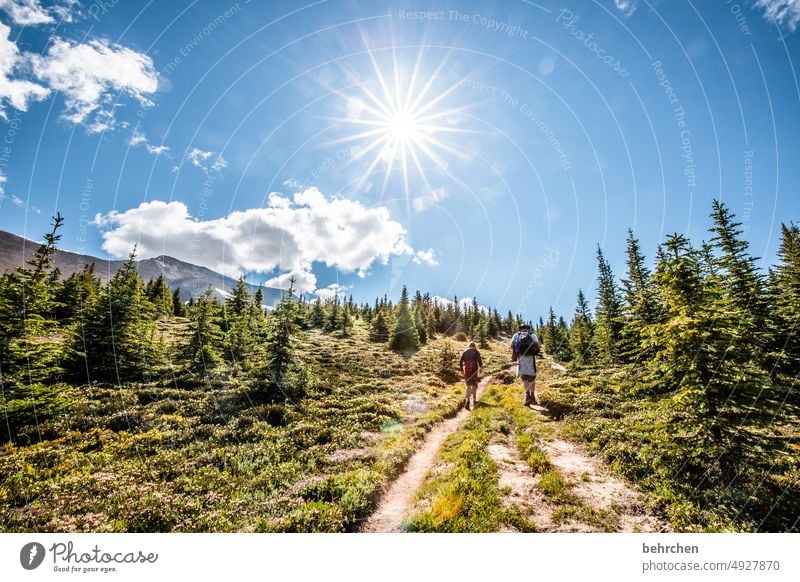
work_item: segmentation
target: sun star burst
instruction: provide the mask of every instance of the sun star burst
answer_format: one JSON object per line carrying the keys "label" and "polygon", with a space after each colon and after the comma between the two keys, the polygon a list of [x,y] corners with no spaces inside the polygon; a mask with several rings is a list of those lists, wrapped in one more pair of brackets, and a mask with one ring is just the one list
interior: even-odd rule
{"label": "sun star burst", "polygon": [[411,182],[410,171],[415,171],[427,189],[431,189],[425,169],[433,167],[445,173],[450,172],[447,160],[451,157],[462,158],[466,156],[443,137],[448,134],[469,132],[452,122],[465,107],[446,107],[446,100],[459,86],[451,82],[444,91],[434,92],[434,85],[442,79],[443,62],[431,74],[425,77],[421,73],[424,51],[420,51],[410,74],[403,74],[398,67],[397,55],[392,48],[392,74],[387,76],[383,72],[376,59],[373,51],[368,51],[374,78],[366,80],[356,77],[359,96],[346,96],[349,111],[342,123],[353,132],[331,143],[359,142],[363,145],[350,162],[365,161],[367,165],[357,185],[359,190],[375,171],[384,172],[381,194],[385,193],[390,178],[395,171],[402,173],[404,194],[407,200],[411,197]]}

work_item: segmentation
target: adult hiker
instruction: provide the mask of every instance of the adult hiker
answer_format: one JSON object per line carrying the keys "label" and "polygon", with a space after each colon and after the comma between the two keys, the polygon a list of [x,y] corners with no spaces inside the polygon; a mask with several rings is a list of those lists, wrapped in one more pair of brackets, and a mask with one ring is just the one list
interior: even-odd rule
{"label": "adult hiker", "polygon": [[532,333],[530,324],[522,324],[512,338],[511,342],[512,354],[512,359],[517,361],[517,374],[522,380],[525,391],[525,406],[538,404],[535,392],[535,381],[537,373],[537,369],[535,357],[539,352],[540,348],[538,337]]}
{"label": "adult hiker", "polygon": [[465,408],[470,409],[470,396],[474,407],[476,405],[477,393],[477,389],[479,381],[479,372],[483,367],[481,355],[476,346],[476,342],[470,342],[468,347],[461,355],[459,362],[459,366],[465,380],[466,386],[466,393]]}

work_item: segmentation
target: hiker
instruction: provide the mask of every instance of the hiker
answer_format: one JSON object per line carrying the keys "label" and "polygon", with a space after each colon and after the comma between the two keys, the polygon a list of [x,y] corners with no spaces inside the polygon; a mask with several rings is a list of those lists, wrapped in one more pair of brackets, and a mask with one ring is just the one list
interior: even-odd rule
{"label": "hiker", "polygon": [[540,352],[540,346],[538,338],[531,330],[531,326],[527,324],[522,324],[512,338],[511,342],[512,354],[512,359],[517,361],[517,374],[522,380],[525,391],[525,406],[534,405],[539,405],[535,393],[535,382],[537,371],[535,356]]}
{"label": "hiker", "polygon": [[466,393],[465,408],[470,409],[470,396],[472,396],[473,408],[477,403],[477,391],[479,380],[479,372],[483,367],[481,355],[476,346],[476,342],[470,342],[468,347],[461,355],[459,363],[460,368],[466,383]]}

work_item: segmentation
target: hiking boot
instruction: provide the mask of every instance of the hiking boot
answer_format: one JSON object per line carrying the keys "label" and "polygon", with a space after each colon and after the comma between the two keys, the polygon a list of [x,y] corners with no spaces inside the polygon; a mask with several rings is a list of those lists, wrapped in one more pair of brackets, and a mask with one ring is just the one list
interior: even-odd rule
{"label": "hiking boot", "polygon": [[470,408],[470,400],[471,399],[467,398],[464,405],[465,409],[469,410]]}
{"label": "hiking boot", "polygon": [[525,397],[524,406],[529,406],[531,403],[531,396],[530,394],[526,392]]}

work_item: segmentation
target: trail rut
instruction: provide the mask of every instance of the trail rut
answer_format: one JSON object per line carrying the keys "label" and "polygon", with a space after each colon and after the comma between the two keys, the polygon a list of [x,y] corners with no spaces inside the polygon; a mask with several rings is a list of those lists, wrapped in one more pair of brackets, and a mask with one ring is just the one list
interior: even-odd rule
{"label": "trail rut", "polygon": [[[403,532],[405,520],[411,511],[413,498],[427,474],[434,466],[437,454],[447,437],[457,431],[471,412],[462,408],[455,416],[436,425],[427,435],[422,446],[409,460],[404,471],[390,486],[383,495],[376,510],[360,531],[369,533],[384,532]],[[487,376],[480,383],[476,394],[479,401],[485,388],[492,380],[492,376]]]}

